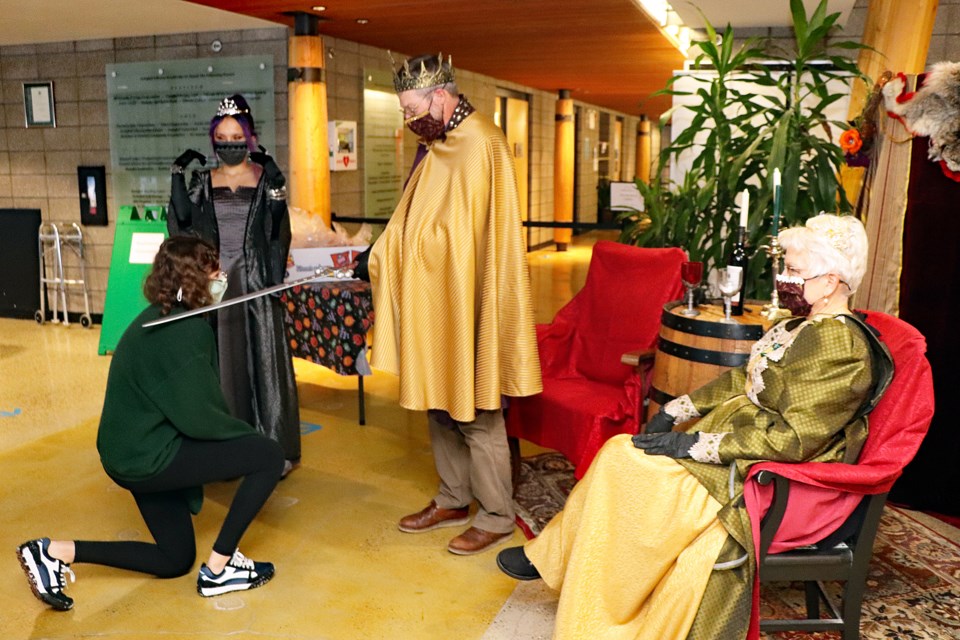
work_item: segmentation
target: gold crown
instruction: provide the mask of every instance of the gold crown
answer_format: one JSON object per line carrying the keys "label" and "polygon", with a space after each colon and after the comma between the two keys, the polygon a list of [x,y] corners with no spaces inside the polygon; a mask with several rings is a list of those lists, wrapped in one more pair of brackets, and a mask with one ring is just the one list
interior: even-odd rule
{"label": "gold crown", "polygon": [[[448,59],[444,63],[441,52],[436,58],[438,65],[436,70],[430,71],[426,69],[425,61],[421,61],[418,70],[411,70],[408,59],[394,72],[394,86],[397,93],[410,90],[428,88],[443,85],[454,82],[454,71],[452,65],[452,57],[448,55]],[[393,62],[392,53],[390,56]]]}
{"label": "gold crown", "polygon": [[235,101],[229,97],[222,100],[218,107],[216,115],[218,117],[242,115],[250,113],[249,109],[243,109],[239,108]]}

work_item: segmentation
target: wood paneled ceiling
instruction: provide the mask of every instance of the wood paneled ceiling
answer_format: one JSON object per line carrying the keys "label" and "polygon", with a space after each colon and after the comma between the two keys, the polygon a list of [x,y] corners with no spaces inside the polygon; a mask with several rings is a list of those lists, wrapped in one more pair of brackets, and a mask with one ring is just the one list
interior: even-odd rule
{"label": "wood paneled ceiling", "polygon": [[[670,96],[650,98],[651,93],[663,88],[672,71],[682,68],[684,58],[633,0],[337,0],[293,3],[289,0],[191,0],[199,4],[293,26],[292,12],[309,12],[321,17],[320,34],[412,55],[440,51],[451,54],[456,67],[552,92],[570,88],[573,98],[635,116],[643,112],[652,118],[669,108]],[[323,13],[312,10],[317,5],[327,6]]]}

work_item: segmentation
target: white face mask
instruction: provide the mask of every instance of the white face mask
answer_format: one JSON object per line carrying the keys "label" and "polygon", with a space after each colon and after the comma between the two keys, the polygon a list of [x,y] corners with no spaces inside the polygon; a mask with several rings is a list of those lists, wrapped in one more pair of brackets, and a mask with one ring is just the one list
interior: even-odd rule
{"label": "white face mask", "polygon": [[212,304],[217,304],[222,301],[222,300],[227,288],[227,277],[225,273],[220,272],[217,277],[210,280],[208,286],[208,290],[212,298]]}

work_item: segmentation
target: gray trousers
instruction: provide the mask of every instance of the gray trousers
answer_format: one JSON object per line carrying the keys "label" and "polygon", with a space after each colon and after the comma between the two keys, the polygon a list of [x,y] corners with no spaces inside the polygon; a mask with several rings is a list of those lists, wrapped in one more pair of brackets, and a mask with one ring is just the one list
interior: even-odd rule
{"label": "gray trousers", "polygon": [[440,478],[439,492],[435,499],[438,507],[452,509],[470,505],[475,500],[479,503],[473,526],[493,533],[509,533],[515,527],[515,517],[510,456],[502,410],[478,411],[474,422],[455,422],[446,411],[430,410],[427,415],[436,468]]}

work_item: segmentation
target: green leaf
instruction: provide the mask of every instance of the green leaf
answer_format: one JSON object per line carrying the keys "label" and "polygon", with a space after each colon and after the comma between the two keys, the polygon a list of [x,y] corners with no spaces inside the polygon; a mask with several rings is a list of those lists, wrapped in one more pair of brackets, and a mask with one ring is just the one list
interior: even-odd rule
{"label": "green leaf", "polygon": [[804,6],[801,0],[790,0],[790,6],[793,22],[795,36],[798,46],[802,47],[806,40],[807,20]]}

